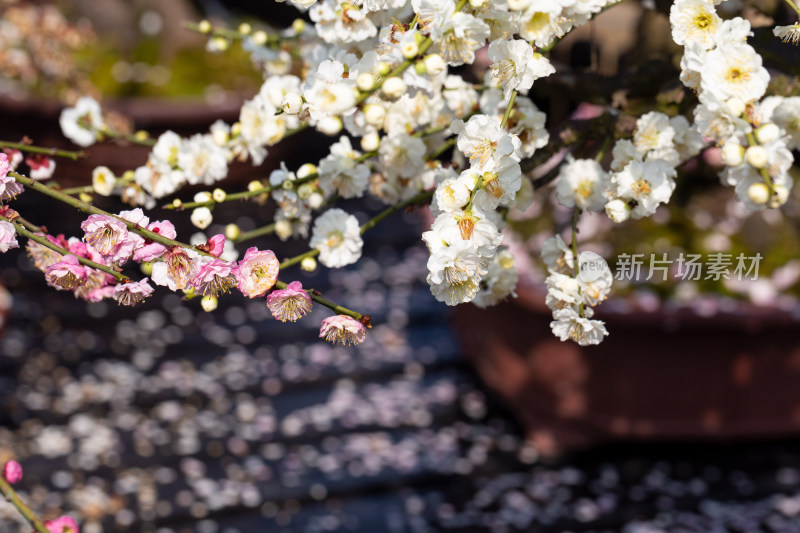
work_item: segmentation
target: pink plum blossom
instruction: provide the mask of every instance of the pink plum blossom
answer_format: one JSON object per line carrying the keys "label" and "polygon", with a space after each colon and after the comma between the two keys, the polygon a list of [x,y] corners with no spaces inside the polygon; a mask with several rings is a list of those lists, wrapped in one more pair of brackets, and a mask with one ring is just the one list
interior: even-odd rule
{"label": "pink plum blossom", "polygon": [[152,280],[155,284],[162,286],[168,286],[170,290],[182,290],[186,288],[191,280],[197,272],[199,257],[197,253],[191,250],[187,250],[179,246],[174,246],[165,253],[161,258],[163,260],[153,263]]}
{"label": "pink plum blossom", "polygon": [[227,292],[237,284],[236,273],[237,268],[233,265],[219,259],[215,259],[202,266],[196,275],[189,282],[198,294],[203,295],[212,295],[217,296],[221,293]]}
{"label": "pink plum blossom", "polygon": [[288,285],[286,289],[276,290],[269,294],[267,298],[267,306],[275,318],[283,322],[289,321],[293,322],[306,315],[312,310],[313,302],[308,293],[302,288],[302,284],[298,281],[294,281]]}
{"label": "pink plum blossom", "polygon": [[19,245],[16,239],[16,233],[14,225],[6,221],[0,221],[0,252],[4,253],[13,248],[18,248]]}
{"label": "pink plum blossom", "polygon": [[[167,247],[159,243],[146,240],[144,245],[134,251],[133,260],[137,262],[144,262],[151,261],[163,255],[167,251]],[[168,221],[155,221],[147,225],[146,229],[170,239],[175,239],[177,235],[174,225]]]}
{"label": "pink plum blossom", "polygon": [[85,240],[99,253],[105,258],[109,259],[116,256],[127,236],[128,232],[127,227],[125,223],[112,216],[104,215],[91,215],[80,225],[85,234]]}
{"label": "pink plum blossom", "polygon": [[6,201],[14,198],[23,191],[23,186],[15,181],[14,177],[9,175],[10,166],[7,155],[4,153],[0,153],[0,201]]}
{"label": "pink plum blossom", "polygon": [[59,290],[73,290],[86,280],[87,276],[86,268],[79,263],[78,258],[74,255],[66,255],[59,261],[49,266],[45,273],[48,284]]}
{"label": "pink plum blossom", "polygon": [[355,319],[345,315],[337,315],[323,319],[319,337],[324,339],[334,344],[351,345],[356,345],[361,343],[365,340],[366,332],[365,326]]}
{"label": "pink plum blossom", "polygon": [[148,277],[136,282],[129,282],[116,286],[113,291],[113,298],[121,305],[133,306],[139,303],[152,294],[154,290],[148,282]]}
{"label": "pink plum blossom", "polygon": [[266,294],[267,291],[273,287],[277,279],[279,268],[279,262],[274,253],[270,250],[259,251],[256,247],[251,247],[246,252],[244,257],[238,264],[238,289],[246,296],[250,298],[260,297]]}
{"label": "pink plum blossom", "polygon": [[39,154],[29,156],[25,159],[25,163],[30,167],[30,171],[29,175],[31,179],[38,180],[43,180],[51,178],[54,173],[56,166],[55,160],[45,155]]}

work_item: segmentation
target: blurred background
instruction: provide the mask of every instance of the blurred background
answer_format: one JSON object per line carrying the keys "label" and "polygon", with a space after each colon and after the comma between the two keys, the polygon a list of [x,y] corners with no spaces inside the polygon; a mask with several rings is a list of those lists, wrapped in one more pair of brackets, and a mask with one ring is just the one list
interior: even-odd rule
{"label": "blurred background", "polygon": [[[521,276],[518,299],[485,312],[466,305],[454,311],[434,300],[425,281],[428,252],[418,236],[428,220],[420,210],[399,214],[365,237],[364,259],[347,269],[286,273],[334,301],[372,315],[374,326],[363,345],[345,349],[316,341],[322,309],[288,327],[273,320],[262,303],[226,296],[214,314],[163,290],[133,310],[105,302],[88,304],[49,288],[22,250],[0,255],[0,308],[5,310],[0,348],[0,463],[17,458],[27,473],[19,490],[41,517],[73,514],[86,532],[435,532],[800,532],[800,365],[797,197],[778,213],[744,216],[732,210],[732,194],[717,187],[712,153],[687,164],[688,192],[653,220],[619,233],[590,216],[580,233],[608,258],[616,251],[760,252],[766,257],[763,284],[738,286],[658,286],[634,283],[598,309],[613,333],[599,348],[582,349],[553,340],[539,284],[545,273],[536,259],[539,245],[570,214],[552,209],[546,188],[525,218],[515,221],[514,245]],[[201,132],[217,119],[236,122],[240,104],[259,90],[262,73],[236,45],[222,55],[205,52],[205,39],[182,25],[205,18],[234,27],[243,21],[285,28],[300,14],[285,4],[255,1],[110,1],[0,2],[0,139],[71,148],[58,129],[59,110],[85,93],[101,99],[121,130]],[[554,138],[576,123],[577,91],[587,88],[589,101],[631,111],[655,100],[680,110],[692,102],[673,101],[678,76],[666,16],[669,4],[626,1],[572,34],[552,52],[561,75],[534,90]],[[778,2],[727,1],[725,9],[748,16],[771,67],[790,72],[772,89],[797,95],[798,49],[769,40],[772,25],[789,23],[789,12]],[[283,160],[290,169],[325,156],[329,139],[306,132],[273,148],[263,166],[232,165],[232,188],[265,177]],[[90,159],[76,163],[59,160],[55,178],[62,185],[88,184],[93,166],[105,164],[118,173],[145,162],[147,148],[108,144],[92,147]],[[43,201],[28,190],[13,206],[35,223],[80,235],[80,215],[67,207]],[[218,206],[214,219],[250,230],[272,221],[269,203]],[[28,532],[14,508],[0,501],[0,533]],[[304,251],[304,242],[282,243],[268,237],[251,244],[289,256]],[[380,203],[368,199],[341,204],[363,222],[382,209]],[[619,92],[620,83],[643,75],[654,81],[640,92]],[[181,237],[194,233],[186,214],[171,217]],[[99,207],[115,212],[125,208],[116,199],[97,197]],[[206,234],[223,232],[217,223]]]}

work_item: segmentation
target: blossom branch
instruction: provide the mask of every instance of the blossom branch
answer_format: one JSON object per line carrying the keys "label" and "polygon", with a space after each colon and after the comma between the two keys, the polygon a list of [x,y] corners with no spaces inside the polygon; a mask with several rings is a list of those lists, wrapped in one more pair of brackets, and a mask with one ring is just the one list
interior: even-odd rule
{"label": "blossom branch", "polygon": [[9,148],[32,153],[41,154],[58,157],[64,157],[76,161],[87,157],[87,153],[83,151],[70,151],[44,147],[34,146],[28,144],[5,141],[0,141],[0,148]]}
{"label": "blossom branch", "polygon": [[[143,228],[131,222],[48,187],[13,171],[8,173],[14,176],[16,180],[38,191],[70,205],[84,212],[112,217],[124,223],[128,229],[150,240],[164,245],[168,247],[178,246],[184,248],[193,250],[203,255],[212,256],[209,253],[187,244],[168,238]],[[324,299],[313,293],[309,293],[315,301],[339,314],[345,314],[359,320],[366,316]],[[43,245],[61,254],[70,254],[70,252],[49,242],[45,239],[37,236],[20,225],[15,224],[15,228],[24,236],[30,238]],[[101,270],[115,276],[118,280],[128,282],[127,278],[118,272],[83,258],[78,257],[79,261],[87,266]],[[275,285],[284,289],[286,284],[278,280]],[[283,269],[285,264],[281,264],[279,268]],[[310,254],[311,258],[317,254]],[[297,262],[302,261],[301,257]]]}
{"label": "blossom branch", "polygon": [[[123,283],[129,282],[130,279],[112,268],[95,262],[75,254],[64,248],[53,243],[46,238],[36,234],[24,225],[9,219],[0,215],[0,219],[4,220],[13,224],[17,233],[22,236],[34,241],[35,242],[64,256],[69,255],[74,255],[80,263],[86,266],[106,273],[113,276],[119,281]],[[30,223],[25,224],[30,226]]]}
{"label": "blossom branch", "polygon": [[784,0],[797,14],[799,18],[800,16],[800,7],[798,7],[796,3],[792,0]]}
{"label": "blossom branch", "polygon": [[[207,201],[199,202],[179,202],[162,206],[162,208],[169,210],[180,210],[201,207],[212,207],[220,203],[239,200],[245,200],[265,194],[284,187],[284,183],[288,183],[293,187],[309,182],[313,181],[319,177],[318,172],[313,172],[304,177],[285,181],[280,185],[273,186],[271,185],[255,188],[247,191],[226,195],[225,200],[217,201],[212,199]],[[363,154],[353,161],[360,163],[379,154],[377,151],[371,151]]]}
{"label": "blossom branch", "polygon": [[22,500],[8,482],[0,475],[0,492],[6,499],[10,503],[16,508],[25,519],[34,529],[37,533],[50,533],[49,531],[42,521]]}
{"label": "blossom branch", "polygon": [[[362,225],[359,230],[361,235],[364,235],[367,231],[371,229],[391,215],[410,206],[412,206],[418,203],[430,201],[434,191],[430,190],[421,192],[409,199],[386,209]],[[281,270],[299,263],[303,261],[303,259],[316,257],[321,251],[313,249],[293,257],[282,262],[279,267]]]}

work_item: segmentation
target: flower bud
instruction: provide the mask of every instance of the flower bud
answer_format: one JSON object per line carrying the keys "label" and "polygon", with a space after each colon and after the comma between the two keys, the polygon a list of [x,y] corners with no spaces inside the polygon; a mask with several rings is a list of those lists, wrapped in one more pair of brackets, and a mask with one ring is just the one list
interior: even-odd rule
{"label": "flower bud", "polygon": [[235,122],[231,127],[231,134],[233,137],[237,137],[241,135],[241,129],[242,127],[240,122]]}
{"label": "flower bud", "polygon": [[778,184],[773,186],[773,195],[769,202],[769,207],[773,208],[777,208],[786,203],[788,199],[790,192],[788,188],[783,185]]}
{"label": "flower bud", "polygon": [[241,23],[238,28],[239,33],[243,34],[244,35],[249,35],[252,31],[252,26],[248,23]]}
{"label": "flower bud", "polygon": [[212,133],[212,139],[216,145],[224,147],[228,142],[230,137],[229,132],[224,129],[213,129],[211,133]]}
{"label": "flower bud", "polygon": [[394,100],[398,99],[406,92],[407,88],[406,83],[399,77],[396,76],[386,79],[381,89],[382,94],[389,99]]}
{"label": "flower bud", "polygon": [[183,203],[182,202],[179,198],[175,198],[172,202],[172,205],[174,209],[180,209],[183,207]]}
{"label": "flower bud", "polygon": [[3,476],[9,484],[13,484],[17,483],[22,480],[23,475],[22,466],[16,461],[12,460],[7,462],[4,466],[3,471]]}
{"label": "flower bud", "polygon": [[227,196],[226,192],[220,188],[215,188],[212,193],[212,198],[215,202],[219,203],[224,202]]}
{"label": "flower bud", "polygon": [[375,77],[371,73],[367,72],[362,72],[357,76],[356,80],[356,84],[359,89],[364,92],[370,91],[373,87],[375,83]]}
{"label": "flower bud", "polygon": [[747,163],[755,168],[760,169],[766,166],[768,159],[768,152],[763,146],[756,145],[748,147],[745,151],[745,159]]}
{"label": "flower bud", "polygon": [[627,203],[620,199],[615,199],[608,202],[605,207],[606,212],[610,219],[616,223],[620,223],[629,219],[631,211],[630,207]]}
{"label": "flower bud", "polygon": [[281,107],[285,113],[292,115],[298,114],[301,110],[303,101],[301,96],[295,92],[291,92],[285,95],[281,103]]}
{"label": "flower bud", "polygon": [[222,52],[226,51],[230,45],[230,41],[224,37],[220,36],[217,36],[212,38],[209,44],[210,51],[215,51]]}
{"label": "flower bud", "polygon": [[252,39],[255,44],[259,46],[262,46],[266,44],[268,40],[268,36],[266,32],[259,30],[253,34]]}
{"label": "flower bud", "polygon": [[377,132],[373,131],[363,136],[360,143],[361,147],[365,152],[369,152],[374,151],[378,149],[380,145],[380,138]]}
{"label": "flower bud", "polygon": [[323,195],[318,192],[313,192],[309,197],[307,203],[311,209],[318,209],[322,206],[324,199]]}
{"label": "flower bud", "polygon": [[303,200],[307,200],[311,195],[314,192],[315,188],[311,183],[304,183],[297,188],[296,192],[298,197]]}
{"label": "flower bud", "polygon": [[292,224],[289,220],[285,219],[280,219],[275,222],[275,232],[278,237],[282,240],[286,240],[290,238],[292,234]]}
{"label": "flower bud", "polygon": [[770,191],[768,186],[762,182],[757,182],[750,185],[747,190],[748,197],[755,205],[764,205],[770,200]]}
{"label": "flower bud", "polygon": [[738,98],[734,98],[727,99],[726,105],[731,115],[738,117],[742,115],[745,112],[746,106],[744,102]]}
{"label": "flower bud", "polygon": [[196,193],[193,198],[194,202],[207,202],[212,200],[212,196],[209,192],[205,191],[201,191],[201,192]]}
{"label": "flower bud", "polygon": [[485,2],[485,0],[469,0],[469,3],[471,7],[475,9],[480,9],[478,8],[482,7]]}
{"label": "flower bud", "polygon": [[88,193],[84,192],[80,192],[78,196],[79,200],[86,203],[91,203],[93,199],[92,195]]}
{"label": "flower bud", "polygon": [[218,300],[216,296],[208,294],[203,296],[201,300],[201,306],[203,310],[207,312],[211,312],[217,309],[218,305]]}
{"label": "flower bud", "polygon": [[193,210],[190,219],[193,225],[201,230],[204,229],[210,225],[213,219],[212,215],[211,210],[206,207],[198,207]]}
{"label": "flower bud", "polygon": [[238,225],[234,223],[230,223],[225,226],[225,235],[228,240],[234,241],[238,239],[241,235],[241,230]]}
{"label": "flower bud", "polygon": [[382,127],[386,116],[386,110],[379,104],[367,104],[363,110],[365,122],[370,125],[377,128]]}
{"label": "flower bud", "polygon": [[437,76],[443,72],[446,68],[446,64],[440,54],[430,54],[425,57],[424,61],[427,72],[431,77]]}
{"label": "flower bud", "polygon": [[116,178],[109,168],[104,166],[100,166],[95,168],[92,174],[92,182],[93,190],[98,194],[102,196],[109,196],[112,194],[116,180]]}
{"label": "flower bud", "polygon": [[289,179],[285,179],[281,184],[281,188],[286,191],[291,191],[295,188],[294,181],[294,180]]}
{"label": "flower bud", "polygon": [[401,52],[404,58],[411,59],[415,57],[419,52],[419,46],[415,40],[405,41],[401,46]]}
{"label": "flower bud", "polygon": [[293,21],[292,26],[293,31],[298,34],[302,33],[305,28],[306,24],[305,20],[301,19],[302,18],[298,18]]}
{"label": "flower bud", "polygon": [[307,272],[314,272],[317,268],[317,261],[312,257],[306,257],[301,261],[300,266],[301,269]]}
{"label": "flower bud", "polygon": [[199,22],[198,26],[198,30],[202,33],[208,33],[210,32],[212,28],[210,22],[207,20],[203,20]]}
{"label": "flower bud", "polygon": [[153,267],[153,263],[150,261],[146,261],[148,262],[144,262],[140,263],[140,270],[145,276],[150,277],[152,276]]}
{"label": "flower bud", "polygon": [[314,164],[310,163],[305,163],[297,170],[296,175],[299,180],[317,172],[317,168]]}
{"label": "flower bud", "polygon": [[380,76],[384,76],[388,75],[391,70],[391,69],[390,65],[383,61],[379,63],[377,67],[377,71]]}
{"label": "flower bud", "polygon": [[264,188],[264,185],[259,181],[256,180],[249,182],[247,187],[248,191],[252,192]]}
{"label": "flower bud", "polygon": [[331,136],[338,134],[342,130],[343,124],[340,118],[336,116],[329,115],[322,118],[317,124],[317,130],[324,134]]}
{"label": "flower bud", "polygon": [[739,165],[743,162],[745,150],[742,146],[735,141],[728,141],[723,146],[721,150],[721,157],[722,161],[725,165],[734,167]]}
{"label": "flower bud", "polygon": [[760,144],[767,144],[779,138],[780,136],[780,128],[776,124],[772,123],[766,123],[756,129],[755,134],[757,139]]}

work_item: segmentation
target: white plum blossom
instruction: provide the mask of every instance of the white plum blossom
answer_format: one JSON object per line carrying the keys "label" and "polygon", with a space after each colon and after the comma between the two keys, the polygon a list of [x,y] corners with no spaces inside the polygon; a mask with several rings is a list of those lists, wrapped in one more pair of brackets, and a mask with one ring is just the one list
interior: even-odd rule
{"label": "white plum blossom", "polygon": [[102,116],[102,111],[98,102],[89,96],[84,96],[77,101],[75,107],[65,108],[60,115],[59,122],[63,134],[77,145],[84,147],[90,146],[96,142],[98,134],[104,129],[104,122]]}
{"label": "white plum blossom", "polygon": [[606,201],[606,191],[608,179],[607,174],[597,161],[589,159],[571,159],[560,168],[556,190],[556,196],[559,203],[566,207],[576,207],[592,211],[603,211]]}
{"label": "white plum blossom", "polygon": [[530,44],[523,40],[511,40],[497,39],[488,46],[488,56],[492,64],[490,70],[492,83],[503,89],[505,97],[508,98],[513,89],[526,95],[536,79],[552,74],[555,70],[546,57],[534,52]]}
{"label": "white plum blossom", "polygon": [[338,194],[344,198],[362,197],[367,188],[370,172],[367,166],[356,161],[360,156],[360,152],[354,150],[348,137],[342,136],[337,143],[332,144],[330,148],[330,155],[321,160],[318,168],[319,176],[319,186],[327,195]]}
{"label": "white plum blossom", "polygon": [[652,215],[659,205],[668,203],[675,186],[674,178],[676,174],[675,169],[663,160],[645,161],[647,162],[632,161],[622,171],[612,174],[610,178],[613,190],[611,196],[636,203],[631,212],[633,218],[640,218]]}
{"label": "white plum blossom", "polygon": [[360,233],[360,228],[356,218],[341,209],[335,208],[327,211],[315,220],[312,230],[312,236],[309,244],[312,249],[320,250],[319,259],[322,264],[331,268],[337,268],[354,263],[360,258],[363,244]]}
{"label": "white plum blossom", "polygon": [[196,134],[183,142],[180,147],[177,156],[177,163],[184,173],[188,184],[201,184],[210,185],[225,178],[228,171],[226,151],[215,143],[211,135]]}
{"label": "white plum blossom", "polygon": [[767,71],[762,65],[762,58],[752,47],[746,44],[732,44],[727,46],[715,48],[707,53],[705,63],[706,67],[703,72],[700,86],[703,90],[702,96],[710,96],[719,101],[723,102],[731,98],[735,98],[746,103],[761,98],[764,94],[770,79]]}
{"label": "white plum blossom", "polygon": [[676,0],[670,10],[670,20],[673,40],[680,45],[686,45],[690,43],[696,43],[709,50],[714,45],[714,36],[722,24],[722,20],[717,14],[713,4],[706,0]]}
{"label": "white plum blossom", "polygon": [[554,311],[553,316],[555,320],[551,322],[551,328],[555,336],[563,341],[568,340],[572,340],[582,346],[595,345],[599,344],[608,333],[603,322],[583,317],[574,309],[570,307]]}

